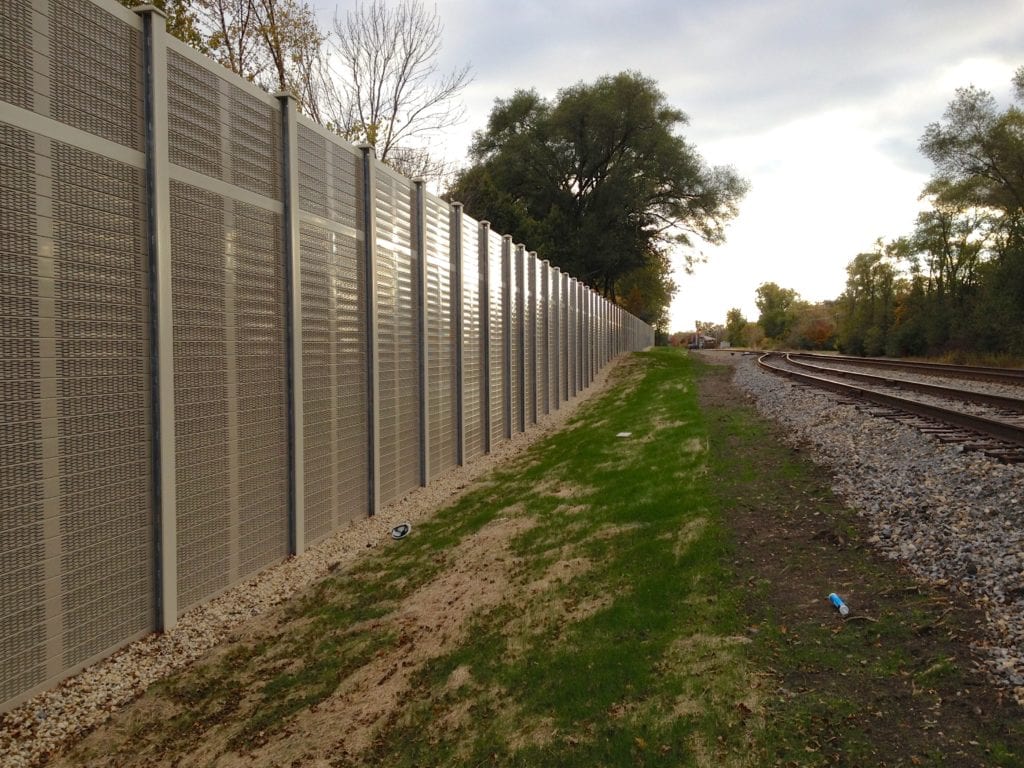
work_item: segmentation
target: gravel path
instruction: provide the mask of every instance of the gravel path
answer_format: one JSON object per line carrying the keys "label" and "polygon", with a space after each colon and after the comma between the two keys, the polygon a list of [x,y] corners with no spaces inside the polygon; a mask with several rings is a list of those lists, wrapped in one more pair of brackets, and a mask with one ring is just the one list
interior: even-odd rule
{"label": "gravel path", "polygon": [[603,369],[588,388],[558,410],[540,418],[540,424],[496,446],[493,452],[445,474],[427,487],[417,489],[398,502],[379,511],[376,516],[355,522],[301,554],[263,572],[211,601],[188,611],[170,632],[149,635],[0,717],[0,765],[4,768],[33,768],[44,764],[65,745],[105,721],[113,713],[139,696],[152,683],[188,666],[234,632],[322,578],[327,572],[347,566],[363,553],[389,541],[391,528],[405,521],[417,525],[470,489],[473,482],[526,450],[534,442],[562,428],[581,405],[604,391],[618,362],[630,359],[625,355]]}
{"label": "gravel path", "polygon": [[854,406],[837,403],[830,394],[792,385],[788,380],[758,370],[755,355],[709,354],[710,361],[735,365],[734,381],[753,398],[760,412],[783,425],[795,441],[809,448],[816,460],[832,468],[836,491],[869,522],[874,534],[869,540],[891,558],[901,560],[923,580],[966,595],[985,612],[986,621],[976,642],[997,685],[1010,689],[1019,705],[1024,705],[1024,465],[1005,465],[978,453],[967,452],[898,423],[869,415]]}

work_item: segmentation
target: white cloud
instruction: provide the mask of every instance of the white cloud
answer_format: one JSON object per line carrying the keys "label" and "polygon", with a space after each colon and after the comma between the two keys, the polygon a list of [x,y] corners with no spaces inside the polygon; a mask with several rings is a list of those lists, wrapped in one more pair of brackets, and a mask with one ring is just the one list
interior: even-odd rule
{"label": "white cloud", "polygon": [[880,237],[890,239],[909,232],[920,203],[916,199],[931,169],[916,147],[926,124],[940,119],[956,88],[972,84],[990,90],[1004,103],[1013,71],[1024,62],[1024,17],[1019,0],[987,0],[982,4],[951,0],[831,0],[687,0],[513,0],[499,3],[482,0],[437,0],[445,28],[442,69],[471,62],[477,77],[466,93],[467,122],[443,139],[448,159],[462,160],[474,131],[484,127],[494,99],[508,97],[516,88],[535,88],[548,97],[567,85],[631,68],[656,79],[672,103],[691,117],[686,136],[711,164],[733,165],[753,186],[724,246],[706,251],[711,262],[678,279],[683,288],[673,307],[673,328],[689,327],[695,319],[722,321],[729,306],[739,306],[754,316],[754,288],[765,280],[796,289],[809,301],[835,297],[843,288],[846,263]]}

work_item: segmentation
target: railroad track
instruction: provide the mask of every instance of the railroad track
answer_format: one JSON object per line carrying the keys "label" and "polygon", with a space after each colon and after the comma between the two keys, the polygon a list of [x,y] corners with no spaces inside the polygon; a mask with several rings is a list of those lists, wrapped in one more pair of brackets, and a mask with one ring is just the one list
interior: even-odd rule
{"label": "railroad track", "polygon": [[[820,363],[835,361],[846,363],[847,359],[835,357],[769,353],[760,357],[758,363],[762,369],[812,387],[829,390],[859,406],[866,406],[870,413],[906,424],[946,442],[959,444],[966,450],[977,450],[1007,463],[1024,463],[1024,399],[983,393],[946,386],[939,386],[885,376],[880,376],[832,368]],[[893,394],[894,389],[909,390],[946,403],[942,405]],[[980,405],[991,411],[987,416],[966,412],[963,407],[967,402]],[[817,364],[805,362],[806,358],[813,358]],[[856,380],[856,385],[839,379]]]}
{"label": "railroad track", "polygon": [[931,363],[881,358],[871,358],[835,355],[825,355],[809,353],[787,353],[789,357],[831,363],[841,363],[853,366],[864,366],[913,372],[918,374],[979,381],[995,382],[1020,386],[1024,387],[1024,369],[1018,369]]}

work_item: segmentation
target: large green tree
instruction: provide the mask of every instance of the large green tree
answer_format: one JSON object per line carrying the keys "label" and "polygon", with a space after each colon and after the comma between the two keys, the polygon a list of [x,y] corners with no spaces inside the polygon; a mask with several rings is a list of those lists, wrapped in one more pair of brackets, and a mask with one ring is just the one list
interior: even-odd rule
{"label": "large green tree", "polygon": [[848,265],[846,289],[838,301],[840,313],[838,336],[838,345],[841,351],[850,354],[878,356],[888,352],[891,333],[895,326],[898,294],[904,287],[896,267],[895,245],[886,246],[879,242],[874,252],[858,254]]}
{"label": "large green tree", "polygon": [[1015,103],[1002,110],[991,93],[973,87],[959,89],[940,121],[928,125],[921,140],[921,151],[934,163],[935,171],[929,189],[936,191],[936,215],[952,210],[974,218],[970,233],[957,233],[955,239],[968,247],[972,300],[954,307],[957,326],[970,332],[952,343],[993,351],[1011,351],[1024,355],[1024,108],[1024,67],[1019,68],[1013,79]]}
{"label": "large green tree", "polygon": [[763,329],[766,337],[779,341],[784,340],[793,324],[795,318],[791,310],[799,297],[796,291],[792,289],[783,288],[773,282],[768,282],[760,285],[756,290],[755,303],[760,312],[758,323]]}
{"label": "large green tree", "polygon": [[[507,232],[614,300],[620,289],[632,289],[651,276],[650,267],[676,248],[690,263],[700,242],[721,243],[725,225],[735,214],[747,184],[729,167],[709,167],[679,132],[688,120],[683,113],[670,105],[653,80],[631,71],[562,89],[552,101],[523,89],[495,103],[486,128],[476,133],[470,152],[472,165],[458,176],[447,196],[465,203],[468,212],[489,219],[496,231]],[[674,287],[662,282],[662,300],[667,308]]]}
{"label": "large green tree", "polygon": [[726,317],[726,330],[727,338],[731,346],[737,347],[743,345],[744,341],[744,332],[748,323],[740,308],[732,308],[728,310]]}

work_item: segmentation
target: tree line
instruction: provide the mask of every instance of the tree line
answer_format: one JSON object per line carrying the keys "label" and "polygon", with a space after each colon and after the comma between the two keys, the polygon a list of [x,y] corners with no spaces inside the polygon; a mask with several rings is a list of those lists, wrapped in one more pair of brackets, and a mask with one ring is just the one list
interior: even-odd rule
{"label": "tree line", "polygon": [[322,27],[311,4],[305,0],[119,0],[127,8],[153,3],[166,14],[168,32],[266,91],[291,93],[303,114],[349,141],[373,144],[377,157],[408,177],[442,181],[452,172],[443,159],[431,154],[431,140],[463,120],[464,110],[458,98],[472,79],[469,64],[444,72],[438,66],[444,28],[435,8],[429,10],[418,0],[402,0],[390,6],[383,0],[358,2],[345,14],[335,13],[331,28]]}
{"label": "tree line", "polygon": [[757,322],[746,321],[739,309],[729,310],[726,326],[728,340],[734,344],[782,346],[807,349],[836,349],[846,354],[880,356],[955,356],[967,351],[996,355],[1024,356],[1024,81],[1024,66],[1014,74],[1012,104],[1002,109],[990,92],[972,86],[959,89],[940,120],[926,126],[918,148],[935,166],[921,197],[929,206],[918,215],[913,231],[888,242],[878,241],[872,251],[858,254],[848,264],[845,290],[835,299],[818,303],[803,302],[795,291],[771,283],[762,284],[756,291]]}
{"label": "tree line", "polygon": [[[457,172],[430,152],[430,142],[465,117],[459,98],[471,79],[468,65],[443,73],[437,67],[442,31],[441,19],[418,0],[356,2],[352,10],[334,16],[333,29],[322,29],[308,0],[156,0],[173,35],[269,92],[291,92],[301,112],[347,140],[373,144],[377,157],[410,178],[423,177],[444,189],[444,199],[462,202],[467,212],[529,247],[664,334],[675,286],[670,255],[679,254],[688,270],[700,257],[700,245],[723,243],[726,225],[735,215],[748,184],[729,166],[710,167],[682,134],[688,116],[669,103],[655,81],[637,72],[624,72],[565,87],[550,99],[529,88],[496,98],[486,126],[474,134],[467,167]],[[120,0],[131,8],[150,0]]]}

